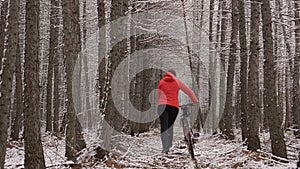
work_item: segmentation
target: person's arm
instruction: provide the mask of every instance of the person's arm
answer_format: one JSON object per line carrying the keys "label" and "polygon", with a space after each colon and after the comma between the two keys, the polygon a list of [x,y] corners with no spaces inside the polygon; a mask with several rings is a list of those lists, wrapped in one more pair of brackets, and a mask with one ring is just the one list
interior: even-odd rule
{"label": "person's arm", "polygon": [[181,90],[188,95],[193,102],[194,104],[198,103],[198,100],[194,93],[188,86],[178,79],[177,80],[178,84]]}

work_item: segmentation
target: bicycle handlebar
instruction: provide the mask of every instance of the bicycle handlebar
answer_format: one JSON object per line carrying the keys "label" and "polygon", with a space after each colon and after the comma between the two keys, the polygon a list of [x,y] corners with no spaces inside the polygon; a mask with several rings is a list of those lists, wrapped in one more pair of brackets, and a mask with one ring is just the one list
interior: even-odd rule
{"label": "bicycle handlebar", "polygon": [[195,105],[193,103],[189,103],[187,104],[179,105],[179,107],[184,107],[191,106]]}

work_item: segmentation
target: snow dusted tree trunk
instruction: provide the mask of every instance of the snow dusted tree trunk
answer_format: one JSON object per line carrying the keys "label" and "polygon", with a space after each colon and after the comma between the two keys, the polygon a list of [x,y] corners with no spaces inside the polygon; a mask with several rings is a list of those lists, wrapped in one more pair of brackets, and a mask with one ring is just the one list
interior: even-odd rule
{"label": "snow dusted tree trunk", "polygon": [[[201,2],[197,1],[199,0],[194,0],[194,3],[196,3],[194,10],[195,10],[194,15],[194,19],[198,26],[194,25],[194,31],[198,31],[203,29],[205,27],[203,26],[204,20],[204,0],[201,0]],[[209,106],[206,101],[205,103],[204,101],[203,108],[202,110],[200,105],[199,109],[196,122],[195,121],[194,128],[196,128],[199,132],[204,126],[204,122],[205,124],[204,117],[207,117],[207,111],[209,107]],[[203,69],[201,64],[198,60],[197,66],[196,79],[198,83],[198,88],[202,88],[200,84],[202,80],[201,77],[200,77]],[[199,41],[197,42],[202,43],[202,37],[203,35],[201,30],[199,33]],[[199,60],[201,59],[198,55],[197,59]],[[198,48],[200,48],[200,44],[198,46]]]}
{"label": "snow dusted tree trunk", "polygon": [[60,77],[59,72],[59,64],[58,59],[59,55],[56,55],[54,59],[54,96],[53,107],[54,111],[53,116],[53,132],[55,133],[59,133],[59,117],[60,105],[59,88]]}
{"label": "snow dusted tree trunk", "polygon": [[[193,8],[193,22],[195,23],[193,26],[193,33],[199,34],[199,38],[197,48],[201,48],[200,44],[202,41],[202,32],[198,30],[202,30],[203,28],[203,22],[204,10],[203,12],[204,6],[204,0],[201,0],[201,2],[197,0],[193,0],[194,5],[195,4]],[[203,112],[201,112],[201,107],[200,107],[196,118],[197,118],[193,126],[193,128],[194,128],[199,131],[203,128],[204,124],[203,118],[206,113],[207,113],[206,110],[207,110],[206,103],[203,104],[205,104],[205,108]],[[194,74],[196,75],[196,81],[199,89],[200,87],[200,81],[203,79],[200,79],[200,74],[202,73],[201,68],[201,64],[199,61],[201,59],[198,55],[197,59],[198,61]]]}
{"label": "snow dusted tree trunk", "polygon": [[[286,100],[286,95],[289,93],[286,93],[286,87],[288,79],[286,75],[287,71],[287,66],[286,66],[288,62],[284,62],[284,60],[288,60],[289,59],[285,56],[289,54],[287,50],[284,45],[285,36],[284,34],[285,30],[284,25],[283,27],[284,22],[282,19],[282,12],[283,12],[282,8],[282,4],[281,0],[277,0],[275,1],[275,5],[276,9],[272,11],[275,19],[276,18],[277,23],[273,23],[274,31],[274,50],[275,60],[277,60],[276,65],[277,72],[278,76],[277,82],[278,92],[278,98],[277,102],[279,106],[279,111],[283,113],[283,121],[282,126],[285,130],[287,125],[284,123],[288,122],[289,114],[286,110],[285,108],[289,103],[285,102]],[[280,51],[286,50],[286,54]]]}
{"label": "snow dusted tree trunk", "polygon": [[[107,103],[108,91],[109,79],[108,74],[110,70],[110,67],[108,62],[109,60],[109,55],[107,55],[106,42],[107,42],[106,37],[106,31],[102,30],[103,31],[99,31],[98,43],[98,59],[99,57],[98,64],[98,77],[99,107],[101,114],[101,115],[105,116],[106,105]],[[102,121],[102,125],[98,124],[98,128],[100,135],[100,139],[104,141],[103,142],[102,146],[109,150],[110,146],[110,142],[111,136],[112,131],[109,125],[105,120],[106,119],[101,119]],[[105,8],[105,4],[104,0],[97,0],[98,12],[98,30],[103,29],[104,29],[103,26],[105,26],[106,20]],[[100,132],[100,128],[102,128],[101,133]]]}
{"label": "snow dusted tree trunk", "polygon": [[[285,127],[288,128],[291,126],[292,126],[292,120],[291,101],[291,92],[292,90],[290,89],[291,84],[292,68],[291,70],[292,63],[292,59],[291,44],[289,34],[290,31],[287,29],[288,27],[287,25],[283,24],[284,22],[283,14],[280,12],[279,14],[281,23],[284,42],[286,50],[286,55],[285,59],[287,59],[287,62],[285,66],[286,71],[285,72],[285,98],[286,108],[285,110],[286,112]],[[290,9],[290,5],[291,5],[288,1],[288,9]],[[278,0],[279,1],[279,5],[281,8],[282,3]],[[288,24],[291,24],[291,21],[288,21]],[[289,13],[291,13],[291,10],[289,10]]]}
{"label": "snow dusted tree trunk", "polygon": [[[132,98],[133,105],[140,111],[142,112],[147,110],[150,108],[148,98],[149,95],[152,87],[151,74],[152,71],[148,69],[148,70],[143,69],[148,65],[146,64],[150,64],[150,60],[145,57],[138,57],[137,61],[137,65],[133,68],[137,70],[133,71],[135,72],[138,70],[143,70],[143,71],[136,74],[136,78],[132,81],[134,81],[133,86],[133,90],[134,94]],[[137,51],[149,48],[149,46],[153,45],[151,40],[149,43],[144,40],[152,36],[150,35],[141,35],[139,36],[135,36],[130,39],[130,43],[131,53],[133,53]],[[133,123],[129,122],[130,132],[131,135],[142,133],[148,131],[149,131],[149,126],[151,126],[147,123],[143,123],[144,119],[147,119],[147,114],[143,115],[142,113],[139,113],[137,119],[142,123]],[[139,9],[144,12],[148,12],[149,10],[149,3],[148,3],[144,5],[143,9]],[[151,19],[149,18],[141,18],[141,23],[145,23],[147,26],[147,22]],[[134,11],[137,10],[135,5],[132,10]],[[135,25],[135,22],[131,24]],[[130,32],[133,34],[136,32]],[[131,31],[135,31],[134,29]]]}
{"label": "snow dusted tree trunk", "polygon": [[[83,114],[82,109],[82,94],[81,85],[82,77],[81,79],[82,71],[82,53],[78,53],[78,59],[77,57],[75,63],[77,67],[73,70],[73,74],[74,79],[73,80],[73,84],[76,90],[73,91],[73,95],[75,100],[73,101],[77,104],[73,105],[75,106],[76,113],[76,117],[79,116],[79,118],[82,118]],[[77,47],[81,48],[81,44],[80,45]],[[80,40],[80,44],[81,42]]]}
{"label": "snow dusted tree trunk", "polygon": [[40,168],[41,169],[46,168],[45,163],[42,144],[41,140],[39,110],[40,95],[39,94],[39,55],[38,57],[39,49],[39,21],[40,1],[36,0],[26,0],[26,33],[25,56],[25,89],[24,93],[25,107],[24,115],[25,137],[25,168],[28,169]]}
{"label": "snow dusted tree trunk", "polygon": [[[49,0],[40,0],[40,13],[39,28],[40,44],[39,49],[40,69],[40,77],[39,75],[41,88],[40,91],[40,97],[41,97],[40,101],[41,107],[40,105],[41,113],[41,120],[47,122],[47,106],[49,106],[48,102],[47,101],[47,89],[48,71],[49,67],[53,66],[53,64],[49,66],[49,48],[50,18],[50,10],[48,10],[47,1]],[[51,70],[53,73],[53,67]],[[51,122],[50,125],[52,125]],[[52,120],[51,118],[50,121]]]}
{"label": "snow dusted tree trunk", "polygon": [[[76,161],[76,156],[77,152],[84,148],[85,144],[83,139],[81,135],[81,128],[80,124],[76,115],[76,111],[74,106],[73,97],[73,90],[72,86],[73,78],[73,73],[77,57],[80,51],[80,36],[79,13],[79,0],[66,0],[62,2],[63,11],[64,45],[64,54],[66,57],[66,75],[67,97],[67,115],[66,138],[66,153],[65,155],[69,160]],[[79,91],[79,88],[75,89]]]}
{"label": "snow dusted tree trunk", "polygon": [[295,28],[295,47],[296,45],[295,52],[294,62],[293,79],[293,103],[292,107],[293,121],[294,125],[296,126],[295,129],[299,129],[295,132],[295,135],[298,137],[296,138],[300,138],[299,125],[300,114],[299,116],[300,108],[300,91],[299,87],[300,73],[300,47],[299,49],[300,41],[300,13],[299,15],[300,10],[300,6],[298,1],[296,1],[294,2],[294,6]]}
{"label": "snow dusted tree trunk", "polygon": [[[224,93],[221,91],[225,89],[226,81],[225,82],[226,76],[226,64],[225,60],[226,56],[226,49],[225,51],[226,45],[226,35],[228,23],[227,15],[228,16],[226,9],[227,11],[227,0],[223,0],[219,2],[222,3],[221,8],[222,12],[221,27],[220,44],[221,42],[220,49],[220,58],[222,69],[220,73],[221,74],[220,77],[222,79],[220,83],[220,93]],[[226,115],[224,110],[223,116],[220,121],[219,126],[219,127],[223,134],[225,130],[224,122],[224,118]],[[223,106],[220,101],[221,110],[223,107]]]}
{"label": "snow dusted tree trunk", "polygon": [[25,34],[24,30],[25,28],[25,24],[24,20],[25,20],[24,14],[25,10],[25,2],[21,2],[20,4],[19,15],[19,20],[18,24],[19,26],[19,43],[17,51],[15,66],[15,78],[16,82],[15,87],[15,96],[14,100],[15,108],[13,113],[15,114],[14,118],[12,121],[11,132],[11,136],[12,140],[16,141],[19,139],[20,131],[23,127],[22,122],[24,110],[23,95],[24,94],[23,89],[23,68],[22,70],[23,55],[24,49],[23,45],[25,44],[23,41],[23,37]]}
{"label": "snow dusted tree trunk", "polygon": [[[139,111],[143,111],[145,105],[144,104],[144,95],[146,95],[142,92],[144,92],[145,78],[145,73],[144,71],[137,74],[137,76],[135,86],[135,105]],[[135,124],[133,127],[133,128],[134,133],[132,134],[137,134],[141,132],[146,126],[143,124]],[[139,66],[141,69],[139,70],[143,70],[143,67],[146,61],[147,60],[143,57],[139,57],[138,60],[137,70]],[[137,118],[140,120],[143,118],[141,114],[136,115],[140,117]],[[139,47],[143,46],[141,44],[137,46],[141,46]],[[140,37],[141,38],[140,40],[144,39],[141,37]],[[138,38],[137,41],[139,41]]]}
{"label": "snow dusted tree trunk", "polygon": [[245,141],[248,137],[249,133],[248,132],[248,127],[247,102],[247,79],[248,61],[247,44],[246,25],[245,10],[245,6],[244,1],[240,0],[239,2],[238,0],[239,14],[239,20],[238,24],[239,28],[239,35],[240,49],[241,67],[240,74],[241,72],[240,80],[241,84],[240,89],[241,93],[241,120],[242,140]]}
{"label": "snow dusted tree trunk", "polygon": [[272,23],[272,19],[270,5],[270,0],[264,0],[261,10],[262,12],[262,20],[263,24],[262,26],[263,30],[264,48],[264,58],[265,56],[264,69],[264,111],[267,117],[268,121],[267,121],[269,128],[272,147],[272,153],[276,156],[280,157],[285,158],[287,157],[285,141],[284,140],[283,129],[281,128],[282,122],[282,112],[279,111],[277,103],[276,84],[276,77],[275,60],[273,50],[273,46]]}
{"label": "snow dusted tree trunk", "polygon": [[185,39],[187,50],[188,57],[189,63],[189,64],[191,71],[192,72],[194,73],[195,71],[193,69],[192,59],[190,46],[189,41],[188,30],[189,32],[186,21],[187,20],[186,16],[187,18],[186,14],[187,15],[186,13],[185,4],[184,0],[181,0],[182,4],[183,17],[185,30]]}
{"label": "snow dusted tree trunk", "polygon": [[280,14],[282,13],[281,4],[279,0],[275,0],[275,8],[271,14],[273,17],[277,22],[277,23],[272,24],[274,29],[274,56],[275,63],[276,73],[277,74],[276,78],[276,82],[278,97],[277,96],[278,111],[281,112],[282,116],[282,127],[286,126],[285,125],[286,113],[284,109],[285,104],[284,101],[285,97],[284,99],[285,92],[284,94],[285,86],[285,77],[284,72],[285,74],[285,68],[283,60],[283,52],[280,52],[285,48],[282,48],[283,37],[281,24],[283,24],[280,20]]}
{"label": "snow dusted tree trunk", "polygon": [[[216,106],[212,103],[216,103],[216,98],[215,91],[216,93],[215,80],[215,73],[213,69],[214,67],[214,58],[212,45],[209,45],[209,78],[210,76],[209,83],[209,102],[209,113],[211,113],[215,114],[216,110]],[[212,43],[213,43],[213,33],[214,9],[214,0],[210,0],[209,17],[209,36],[208,34],[209,42]],[[213,128],[212,130],[214,130],[214,129],[213,120],[214,122],[213,115],[212,119],[209,119],[208,126],[209,124],[208,128]],[[207,132],[209,131],[204,131]]]}
{"label": "snow dusted tree trunk", "polygon": [[[106,45],[106,36],[105,31],[99,31],[99,35],[98,39],[99,43],[98,59],[99,57],[98,66],[98,76],[99,102],[99,109],[102,114],[105,108],[104,100],[106,100],[105,88],[106,68],[106,64],[105,60],[106,54],[106,48],[104,48]],[[105,7],[104,0],[97,0],[98,12],[98,30],[102,28],[105,24]]]}
{"label": "snow dusted tree trunk", "polygon": [[[218,114],[218,110],[217,103],[219,98],[221,98],[216,95],[218,89],[216,85],[220,83],[216,80],[217,73],[215,70],[217,64],[216,59],[217,55],[213,51],[215,50],[214,49],[218,48],[218,44],[220,37],[219,35],[220,31],[220,20],[221,16],[220,7],[222,3],[220,1],[218,7],[220,9],[215,9],[215,4],[214,0],[210,0],[209,9],[209,23],[208,27],[209,29],[208,38],[210,43],[209,48],[209,70],[208,75],[209,73],[208,86],[209,84],[208,103],[209,109],[207,110],[209,111],[204,114],[204,119],[207,118],[206,121],[207,121],[205,126],[204,127],[204,132],[210,132],[212,131],[214,133],[218,127],[219,124],[216,124],[216,119],[219,113]],[[216,22],[217,22],[216,34],[216,38],[215,42],[213,39],[214,37],[214,33],[213,26],[215,21]],[[214,19],[214,15],[215,11],[219,11],[217,15],[217,17],[216,21]]]}
{"label": "snow dusted tree trunk", "polygon": [[76,115],[75,121],[76,119],[75,124],[76,140],[76,148],[77,152],[79,152],[83,149],[86,148],[86,143],[84,139],[82,128],[82,126],[80,122],[79,123],[79,119]]}
{"label": "snow dusted tree trunk", "polygon": [[[133,104],[137,109],[137,110],[142,111],[143,107],[143,93],[144,77],[144,72],[138,72],[140,73],[136,74],[136,78],[134,80],[134,84],[133,82],[134,87],[133,91],[135,93],[132,100]],[[130,134],[133,135],[139,133],[140,129],[141,131],[143,127],[143,124],[136,123],[138,124],[129,125],[130,127]],[[139,57],[137,60],[137,65],[134,67],[138,70],[143,70],[144,58],[145,57]],[[139,38],[141,40],[142,40],[144,36],[137,38],[136,36],[132,42],[136,43],[132,45],[137,45],[134,47],[131,48],[138,51],[138,47],[139,47],[143,48],[141,44],[138,45]],[[135,116],[138,116],[137,119],[141,120],[142,117],[140,113]],[[131,113],[130,111],[129,113]]]}
{"label": "snow dusted tree trunk", "polygon": [[248,147],[249,150],[254,150],[260,149],[259,132],[258,134],[259,128],[259,79],[258,81],[259,73],[259,39],[260,9],[259,0],[251,0],[251,31],[250,35],[251,39],[250,48],[249,69],[248,80],[248,105],[247,109],[249,114],[248,121],[249,126]]}
{"label": "snow dusted tree trunk", "polygon": [[[216,120],[221,118],[221,112],[223,112],[224,108],[223,100],[224,98],[223,94],[225,93],[223,89],[221,87],[217,88],[216,87],[217,84],[213,84],[215,85],[215,91],[213,91],[213,99],[216,103],[218,99],[219,104],[220,104],[218,108],[216,104],[214,107],[214,109],[212,119],[212,124],[213,134],[217,134],[217,129],[219,126],[219,120]],[[222,29],[221,31],[222,18],[223,20],[222,15],[224,14],[226,14],[221,11],[223,3],[220,2],[222,1],[219,1],[217,11],[218,11],[217,16],[216,23],[217,21],[216,28],[216,41],[215,46],[214,44],[215,49],[220,49],[221,34]],[[225,83],[225,69],[223,66],[223,69],[221,69],[220,75],[219,87],[222,83],[223,86]],[[213,70],[215,70],[217,66],[217,63],[215,58],[214,61]],[[220,54],[215,53],[213,58],[220,57]],[[219,90],[220,94],[220,96],[217,96],[217,90]],[[214,74],[214,81],[217,81]],[[221,92],[223,92],[222,95],[221,97]]]}
{"label": "snow dusted tree trunk", "polygon": [[[16,80],[15,99],[14,103],[15,105],[15,115],[13,121],[13,123],[11,129],[11,136],[12,140],[16,141],[19,139],[19,135],[21,126],[21,117],[23,113],[24,108],[23,103],[23,90],[22,71],[22,66],[21,61],[22,63],[22,58],[20,52],[20,45],[17,45],[17,50],[15,66],[15,76]],[[19,39],[18,40],[19,42]]]}
{"label": "snow dusted tree trunk", "polygon": [[[133,107],[139,108],[139,105],[137,105],[139,97],[138,99],[138,95],[137,90],[138,88],[137,83],[139,76],[137,73],[136,78],[135,78],[131,80],[129,90],[129,99],[128,103],[130,103],[135,106]],[[131,54],[135,52],[137,49],[137,39],[136,35],[130,37],[130,52]],[[127,127],[128,132],[130,135],[134,135],[134,133],[138,133],[136,131],[139,127],[135,125],[131,125],[128,120],[127,122],[129,125]],[[131,74],[135,72],[137,68],[138,64],[131,64],[129,70],[129,74]],[[136,12],[136,4],[132,4],[132,1],[130,5],[132,6],[130,13],[131,11],[131,15],[132,13]],[[136,30],[134,29],[130,29],[130,34],[133,35],[134,35]],[[132,113],[131,112],[131,109],[130,108],[128,114]],[[130,24],[134,25],[133,21],[131,21],[132,23]],[[139,58],[138,62],[140,60]],[[130,55],[129,57],[131,57]]]}
{"label": "snow dusted tree trunk", "polygon": [[57,21],[57,16],[54,16],[58,14],[53,12],[58,9],[57,8],[55,2],[53,2],[57,0],[52,0],[51,3],[50,23],[50,44],[48,62],[48,67],[47,86],[46,106],[46,131],[52,132],[53,126],[52,127],[53,121],[53,117],[52,119],[53,113],[53,108],[52,110],[53,104],[53,95],[52,97],[53,89],[53,76],[54,58],[56,53],[57,47],[57,43],[56,45],[58,38],[57,40],[56,33],[58,32]]}
{"label": "snow dusted tree trunk", "polygon": [[2,70],[2,60],[4,52],[5,39],[6,31],[5,31],[7,20],[8,4],[8,0],[5,0],[1,1],[1,8],[0,25],[0,70]]}
{"label": "snow dusted tree trunk", "polygon": [[48,131],[52,132],[55,126],[55,132],[58,132],[58,119],[59,99],[57,91],[55,93],[55,98],[53,99],[53,87],[53,72],[55,72],[54,78],[55,76],[54,82],[55,86],[54,87],[58,88],[58,64],[58,44],[59,22],[59,0],[51,0],[50,24],[50,29],[49,54],[48,67],[47,86],[46,111],[46,131]]}
{"label": "snow dusted tree trunk", "polygon": [[52,52],[54,59],[53,57],[54,85],[53,91],[54,89],[53,106],[53,121],[52,119],[53,125],[53,132],[58,134],[59,130],[59,110],[60,106],[59,89],[60,76],[59,73],[59,58],[60,56],[58,52],[59,44],[59,26],[60,22],[59,15],[60,1],[58,0],[51,0],[51,8],[50,21],[50,25],[52,28],[50,30],[50,55]]}
{"label": "snow dusted tree trunk", "polygon": [[[108,95],[107,106],[105,110],[105,121],[109,123],[111,127],[118,131],[122,129],[124,122],[121,116],[116,108],[112,99],[111,85],[111,81],[115,71],[117,67],[120,63],[126,56],[127,50],[127,41],[128,40],[124,39],[122,41],[113,46],[110,52],[108,60],[110,67],[108,70],[109,71],[108,76],[109,79],[107,84],[109,85]],[[113,21],[121,17],[125,16],[128,9],[128,0],[112,0],[111,5],[111,16],[110,20]],[[121,25],[118,25],[119,27],[110,28],[112,29],[111,34],[113,35],[118,33],[124,31],[124,30]],[[118,97],[122,97],[121,95]],[[113,32],[116,31],[118,32]]]}
{"label": "snow dusted tree trunk", "polygon": [[[86,52],[83,52],[83,58],[85,78],[85,99],[86,109],[87,117],[88,129],[91,130],[92,128],[92,114],[90,100],[90,88],[89,77],[88,60]],[[83,3],[83,51],[85,50],[86,46],[87,35],[87,31],[86,24],[87,20],[86,3],[87,3],[86,0],[84,0]]]}
{"label": "snow dusted tree trunk", "polygon": [[[12,87],[12,83],[15,65],[15,61],[16,57],[19,57],[18,54],[19,36],[18,38],[19,32],[18,34],[19,27],[18,23],[19,19],[19,4],[20,4],[18,0],[10,0],[9,9],[9,14],[7,19],[8,23],[7,32],[7,42],[5,46],[6,51],[4,51],[4,55],[2,59],[3,61],[3,71],[1,75],[0,73],[1,78],[0,89],[0,131],[1,129],[0,136],[0,168],[4,168],[6,150],[6,146],[8,134],[7,132],[8,126],[8,122],[9,114],[11,103]],[[6,5],[5,2],[4,2],[3,6]]]}
{"label": "snow dusted tree trunk", "polygon": [[238,11],[237,9],[238,5],[236,0],[232,0],[231,2],[232,8],[232,24],[230,48],[230,53],[228,66],[227,79],[226,101],[225,105],[224,116],[224,125],[225,129],[224,133],[228,139],[232,140],[234,139],[233,126],[233,106],[232,108],[233,102],[232,104],[233,98],[232,99],[233,94],[234,76],[235,70],[235,66],[237,45],[237,36],[236,32],[238,32]]}
{"label": "snow dusted tree trunk", "polygon": [[299,87],[300,73],[300,50],[298,46],[297,48],[297,44],[299,47],[300,41],[300,27],[299,29],[300,21],[300,15],[299,13],[300,9],[299,5],[296,0],[294,3],[295,9],[294,8],[295,26],[296,26],[295,33],[295,47],[296,45],[295,51],[294,64],[294,68],[292,76],[293,80],[293,99],[292,109],[293,119],[293,125],[295,126],[294,129],[296,129],[295,134],[297,138],[300,138],[299,125],[298,121],[299,123],[300,114],[299,116],[300,110],[300,91]]}

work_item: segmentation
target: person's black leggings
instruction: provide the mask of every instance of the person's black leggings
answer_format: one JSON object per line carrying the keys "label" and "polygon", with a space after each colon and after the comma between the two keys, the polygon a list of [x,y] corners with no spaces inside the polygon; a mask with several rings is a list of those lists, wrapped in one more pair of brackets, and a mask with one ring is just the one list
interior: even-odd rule
{"label": "person's black leggings", "polygon": [[173,106],[167,105],[159,105],[158,108],[158,112],[161,124],[161,137],[163,148],[163,150],[168,150],[172,147],[173,135],[173,125],[177,117],[179,110],[178,108]]}

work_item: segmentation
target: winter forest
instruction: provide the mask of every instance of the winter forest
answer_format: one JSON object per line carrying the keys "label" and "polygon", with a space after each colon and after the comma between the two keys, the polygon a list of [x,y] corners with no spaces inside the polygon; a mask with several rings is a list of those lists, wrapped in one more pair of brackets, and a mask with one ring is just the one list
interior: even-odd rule
{"label": "winter forest", "polygon": [[[234,168],[296,168],[300,157],[300,23],[300,1],[296,0],[1,0],[0,25],[0,168],[18,168],[33,169],[56,168],[207,168],[213,169]],[[184,134],[184,128],[181,122],[183,109],[178,108],[179,112],[172,129],[174,129],[173,143],[168,153],[162,153],[161,114],[157,112],[158,103],[159,83],[170,69],[175,70],[179,79],[194,92],[199,101],[189,109],[188,123],[193,132],[199,135],[192,140],[195,158],[191,158]],[[191,99],[181,90],[178,95],[179,105],[192,103]]]}

